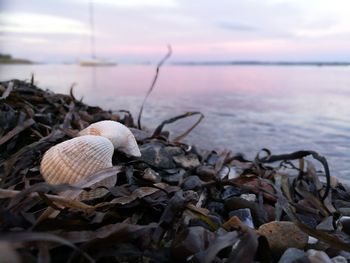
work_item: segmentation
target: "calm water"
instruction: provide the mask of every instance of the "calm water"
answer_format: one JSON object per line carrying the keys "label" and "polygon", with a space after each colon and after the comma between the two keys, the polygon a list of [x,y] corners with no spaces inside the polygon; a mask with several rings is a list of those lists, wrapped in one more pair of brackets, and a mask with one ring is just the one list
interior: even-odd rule
{"label": "calm water", "polygon": [[[186,141],[204,148],[226,149],[245,153],[247,158],[253,158],[260,149],[265,147],[271,149],[275,155],[305,149],[314,150],[327,157],[333,174],[350,183],[350,67],[316,67],[298,66],[290,67],[268,66],[164,66],[161,70],[158,82],[145,107],[143,122],[149,129],[153,129],[163,120],[188,111],[200,111],[205,115],[205,119],[189,136]],[[86,103],[97,105],[114,110],[127,109],[136,117],[144,95],[148,89],[154,74],[154,66],[133,66],[121,65],[116,67],[96,68],[86,68],[70,65],[15,65],[0,67],[0,80],[7,80],[12,78],[29,79],[31,73],[35,73],[35,79],[39,87],[51,89],[56,92],[67,93],[71,84],[76,83],[75,94],[79,97],[83,96]],[[170,126],[174,135],[192,124],[189,120]]]}

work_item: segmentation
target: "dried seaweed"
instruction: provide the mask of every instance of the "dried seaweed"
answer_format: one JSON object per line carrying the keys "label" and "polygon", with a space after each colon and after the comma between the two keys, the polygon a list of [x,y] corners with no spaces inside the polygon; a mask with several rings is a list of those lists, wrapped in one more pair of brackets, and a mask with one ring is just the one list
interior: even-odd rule
{"label": "dried seaweed", "polygon": [[141,128],[141,118],[144,106],[146,101],[148,97],[151,93],[152,92],[157,81],[160,69],[167,59],[171,57],[172,51],[172,49],[170,45],[167,46],[168,50],[165,56],[160,61],[157,65],[155,74],[150,87],[142,103],[138,117],[137,125],[140,130]]}
{"label": "dried seaweed", "polygon": [[[9,252],[14,253],[23,261],[28,260],[46,262],[239,262],[277,262],[280,256],[272,253],[273,249],[268,242],[268,238],[256,231],[259,226],[278,220],[291,221],[308,235],[316,238],[338,253],[350,250],[347,220],[340,220],[349,208],[350,188],[344,184],[330,185],[331,176],[326,159],[313,151],[301,151],[273,156],[269,150],[263,149],[254,160],[248,160],[227,150],[219,152],[202,150],[180,142],[204,118],[200,112],[188,112],[161,122],[152,134],[136,128],[131,114],[125,111],[113,112],[90,106],[75,98],[72,87],[69,95],[56,94],[36,88],[35,84],[14,80],[0,83],[2,87],[0,112],[0,239],[9,246]],[[50,185],[44,182],[39,169],[41,159],[46,150],[56,144],[74,137],[79,131],[90,124],[105,119],[120,121],[142,136],[136,136],[142,155],[140,159],[131,159],[118,151],[114,153],[113,167],[99,172],[76,185]],[[95,182],[117,174],[118,179],[116,185],[107,189],[108,195],[87,202],[76,199],[82,191],[90,191]],[[166,125],[191,116],[199,117],[194,124],[180,136],[164,137]],[[322,183],[313,163],[304,158],[309,155],[322,164],[327,183]],[[334,228],[328,231],[315,228],[327,218],[331,218]],[[160,68],[171,52],[157,66],[157,72],[146,99],[153,89]],[[139,126],[143,107],[143,102],[138,120]],[[306,251],[311,244],[305,244]]]}

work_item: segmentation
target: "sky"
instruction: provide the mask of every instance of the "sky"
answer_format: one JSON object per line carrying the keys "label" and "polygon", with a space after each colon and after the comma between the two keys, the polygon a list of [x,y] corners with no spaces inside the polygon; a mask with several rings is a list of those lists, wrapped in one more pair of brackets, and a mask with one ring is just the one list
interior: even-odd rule
{"label": "sky", "polygon": [[[153,62],[159,60],[167,51],[167,44],[171,45],[173,50],[172,61],[219,61],[236,60],[291,61],[350,61],[350,0],[345,0],[93,0],[95,47],[97,55],[102,58],[108,58],[122,63],[137,62]],[[0,0],[0,53],[8,53],[16,57],[26,58],[41,62],[72,62],[90,55],[90,45],[89,0]]]}

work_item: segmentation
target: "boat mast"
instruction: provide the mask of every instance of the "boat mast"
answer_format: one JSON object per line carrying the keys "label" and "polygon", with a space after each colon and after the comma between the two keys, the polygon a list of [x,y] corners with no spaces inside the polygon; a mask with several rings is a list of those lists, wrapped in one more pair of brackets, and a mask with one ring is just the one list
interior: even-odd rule
{"label": "boat mast", "polygon": [[92,59],[94,59],[96,58],[95,51],[95,47],[94,30],[94,16],[93,18],[94,13],[92,0],[90,0],[90,9],[89,7],[90,15],[90,39],[91,51],[91,55]]}

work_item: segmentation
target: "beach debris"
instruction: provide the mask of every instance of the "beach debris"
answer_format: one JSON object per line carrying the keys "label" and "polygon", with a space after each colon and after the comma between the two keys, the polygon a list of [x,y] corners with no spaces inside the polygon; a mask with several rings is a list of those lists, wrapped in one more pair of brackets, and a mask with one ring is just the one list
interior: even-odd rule
{"label": "beach debris", "polygon": [[277,255],[282,255],[286,249],[291,247],[300,249],[304,249],[308,243],[308,235],[299,229],[293,222],[279,221],[273,221],[260,226],[257,230],[259,234],[265,236],[267,239],[270,247],[273,253]]}
{"label": "beach debris", "polygon": [[[0,248],[19,262],[173,262],[292,262],[296,260],[322,260],[326,262],[336,257],[350,259],[350,219],[350,187],[331,176],[326,159],[314,151],[299,151],[292,153],[274,155],[267,149],[262,149],[252,161],[228,150],[205,150],[181,141],[204,117],[200,112],[188,112],[161,122],[154,130],[136,128],[133,117],[127,110],[111,111],[87,105],[75,97],[72,88],[69,96],[42,90],[34,85],[34,80],[30,82],[13,80],[0,83],[0,205]],[[51,184],[45,181],[46,172],[39,166],[49,160],[53,162],[60,158],[47,158],[60,147],[65,148],[75,144],[65,152],[73,154],[64,161],[77,167],[80,161],[83,165],[92,165],[96,157],[105,158],[104,165],[95,170],[79,181],[68,181],[64,184]],[[103,128],[123,125],[132,132],[126,132],[128,138],[132,136],[132,150],[126,146],[116,150]],[[179,135],[172,136],[165,129],[166,125],[193,116],[197,118],[194,124]],[[76,143],[82,141],[94,144],[92,152],[104,149],[106,158],[102,155],[81,151]],[[87,200],[79,198],[80,194],[91,194],[101,190],[104,195],[95,195]],[[63,168],[62,177],[68,176],[69,172]],[[60,174],[56,166],[54,170],[55,175]],[[327,179],[325,184],[319,177]],[[96,138],[92,143],[89,138]]]}

